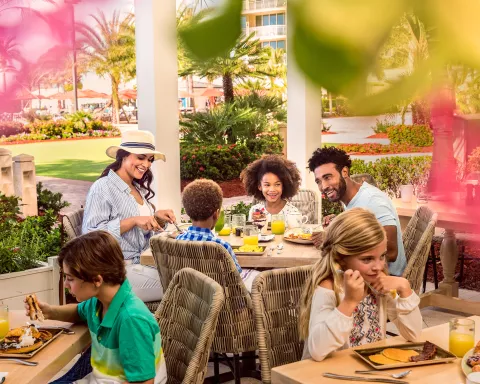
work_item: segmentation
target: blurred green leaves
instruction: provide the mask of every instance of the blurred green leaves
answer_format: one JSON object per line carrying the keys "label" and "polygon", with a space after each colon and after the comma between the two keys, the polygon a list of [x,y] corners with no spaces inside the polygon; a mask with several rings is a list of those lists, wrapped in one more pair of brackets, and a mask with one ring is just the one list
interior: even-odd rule
{"label": "blurred green leaves", "polygon": [[187,49],[200,60],[206,60],[225,53],[233,47],[241,33],[240,19],[242,7],[242,0],[227,0],[223,6],[216,9],[212,9],[201,12],[194,17],[191,22],[179,29],[179,34]]}
{"label": "blurred green leaves", "polygon": [[[332,93],[346,96],[355,112],[359,114],[379,113],[402,100],[408,100],[430,91],[435,82],[444,82],[447,64],[456,63],[465,64],[473,68],[480,68],[480,2],[472,0],[458,0],[454,2],[443,0],[360,0],[289,0],[288,8],[290,44],[288,50],[294,57],[299,68],[310,81]],[[232,48],[240,32],[241,0],[225,0],[224,6],[214,13],[201,16],[185,29],[180,31],[180,35],[189,49],[198,57],[205,60]],[[435,40],[430,38],[423,56],[416,54],[410,55],[409,60],[416,63],[405,68],[405,73],[382,90],[372,94],[367,84],[368,75],[378,73],[379,56],[385,53],[384,46],[393,30],[406,16],[409,21],[413,41],[423,41],[422,31],[433,31]]]}

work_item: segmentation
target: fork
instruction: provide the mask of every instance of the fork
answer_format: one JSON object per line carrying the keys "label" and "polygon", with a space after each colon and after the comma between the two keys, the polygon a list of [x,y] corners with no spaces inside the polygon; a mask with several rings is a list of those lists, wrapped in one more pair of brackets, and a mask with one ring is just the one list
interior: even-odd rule
{"label": "fork", "polygon": [[178,231],[182,233],[185,231],[181,230],[179,226],[178,226],[176,222],[173,222],[173,224],[177,230]]}
{"label": "fork", "polygon": [[27,361],[19,359],[11,358],[2,358],[0,361],[10,361],[25,365],[30,366],[37,366],[38,364],[38,362],[31,361]]}

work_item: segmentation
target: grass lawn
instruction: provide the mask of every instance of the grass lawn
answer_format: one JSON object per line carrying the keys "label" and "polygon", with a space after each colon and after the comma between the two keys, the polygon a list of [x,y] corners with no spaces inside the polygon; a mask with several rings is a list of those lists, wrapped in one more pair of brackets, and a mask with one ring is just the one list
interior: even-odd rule
{"label": "grass lawn", "polygon": [[48,141],[38,143],[14,145],[3,146],[11,151],[13,156],[24,153],[34,156],[35,160],[37,175],[78,180],[95,181],[106,166],[112,162],[105,154],[106,148],[112,145],[118,145],[120,142],[120,138],[98,138],[100,139],[80,140],[70,140],[50,142]]}

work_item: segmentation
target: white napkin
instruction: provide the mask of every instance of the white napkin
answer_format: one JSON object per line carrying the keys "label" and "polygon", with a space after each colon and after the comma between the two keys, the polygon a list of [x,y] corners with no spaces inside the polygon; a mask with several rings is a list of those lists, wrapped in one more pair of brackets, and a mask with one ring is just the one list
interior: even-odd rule
{"label": "white napkin", "polygon": [[6,377],[8,376],[8,372],[0,372],[0,382],[3,382]]}

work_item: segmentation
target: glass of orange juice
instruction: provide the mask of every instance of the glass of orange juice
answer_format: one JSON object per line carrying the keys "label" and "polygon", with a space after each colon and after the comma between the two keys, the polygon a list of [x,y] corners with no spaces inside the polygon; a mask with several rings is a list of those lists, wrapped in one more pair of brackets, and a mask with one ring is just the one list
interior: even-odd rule
{"label": "glass of orange juice", "polygon": [[0,302],[0,340],[1,340],[5,337],[9,330],[9,319],[8,306]]}
{"label": "glass of orange juice", "polygon": [[244,235],[243,239],[244,241],[244,245],[253,245],[258,246],[259,232],[258,227],[253,225],[246,225],[244,228]]}
{"label": "glass of orange juice", "polygon": [[285,216],[282,214],[273,214],[272,217],[271,226],[271,230],[272,234],[279,235],[283,235],[285,231]]}
{"label": "glass of orange juice", "polygon": [[449,351],[456,355],[458,357],[463,357],[465,354],[467,352],[474,347],[475,341],[475,324],[474,320],[470,319],[460,318],[454,318],[449,321]]}

